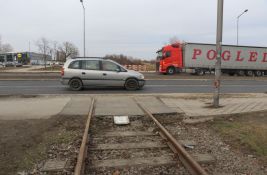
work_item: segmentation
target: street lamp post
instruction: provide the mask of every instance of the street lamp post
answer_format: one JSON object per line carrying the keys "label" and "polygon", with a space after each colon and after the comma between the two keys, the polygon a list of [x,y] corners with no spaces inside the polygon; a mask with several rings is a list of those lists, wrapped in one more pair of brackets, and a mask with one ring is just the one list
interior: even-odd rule
{"label": "street lamp post", "polygon": [[216,108],[220,107],[219,106],[219,100],[221,76],[221,60],[222,44],[222,40],[223,22],[223,8],[224,0],[218,0],[217,9],[217,28],[216,45],[216,52],[217,54],[215,66],[215,73],[214,88],[213,105]]}
{"label": "street lamp post", "polygon": [[248,9],[244,10],[237,18],[237,46],[239,43],[238,44],[239,31],[239,19],[244,13],[248,12]]}
{"label": "street lamp post", "polygon": [[81,3],[83,8],[83,55],[85,58],[85,51],[86,53],[85,49],[86,51],[85,46],[85,8],[83,2],[83,0],[80,0]]}

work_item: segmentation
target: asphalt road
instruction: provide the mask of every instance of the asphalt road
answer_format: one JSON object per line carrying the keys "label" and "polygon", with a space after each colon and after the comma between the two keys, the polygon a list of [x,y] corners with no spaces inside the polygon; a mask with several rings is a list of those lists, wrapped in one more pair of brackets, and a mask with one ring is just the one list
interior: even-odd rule
{"label": "asphalt road", "polygon": [[[87,88],[84,90],[76,92],[71,90],[67,87],[60,84],[58,80],[15,80],[10,81],[8,80],[4,80],[0,81],[0,95],[19,95],[23,94],[27,95],[29,94],[33,95],[44,94],[108,94],[134,94],[163,93],[214,93],[213,85],[213,81],[208,79],[204,80],[199,80],[147,80],[145,87],[141,90],[135,91],[127,91],[121,88]],[[221,93],[267,93],[267,80],[225,80],[222,82]]]}

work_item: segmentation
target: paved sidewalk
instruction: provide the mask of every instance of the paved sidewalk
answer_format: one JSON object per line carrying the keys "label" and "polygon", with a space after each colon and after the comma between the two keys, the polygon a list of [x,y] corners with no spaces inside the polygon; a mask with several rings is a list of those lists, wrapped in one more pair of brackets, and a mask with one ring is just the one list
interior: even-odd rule
{"label": "paved sidewalk", "polygon": [[199,97],[201,98],[194,99],[170,98],[162,98],[162,100],[166,105],[170,107],[175,108],[179,111],[184,113],[189,117],[204,117],[218,115],[226,115],[231,114],[246,113],[251,112],[262,111],[267,110],[267,99],[266,97],[237,98],[221,98],[220,101],[220,106],[222,107],[216,108],[216,109],[212,107],[212,99],[203,98]]}
{"label": "paved sidewalk", "polygon": [[35,65],[37,66],[29,66],[25,67],[27,66],[21,67],[17,67],[13,69],[3,71],[6,72],[19,72],[17,73],[22,72],[37,72],[33,70],[43,68],[45,67],[43,66]]}
{"label": "paved sidewalk", "polygon": [[50,96],[51,97],[45,96],[47,97],[22,98],[0,98],[0,120],[14,120],[35,119],[45,119],[49,118],[54,115],[57,115],[71,99],[70,97],[66,97]]}
{"label": "paved sidewalk", "polygon": [[156,98],[156,96],[150,96],[146,97],[136,97],[137,102],[146,108],[147,110],[153,114],[164,114],[173,113],[177,113],[176,109],[174,108],[169,107],[160,100],[161,99]]}
{"label": "paved sidewalk", "polygon": [[142,105],[149,111],[153,114],[157,114],[176,113],[176,110],[165,105],[162,101],[153,96],[142,97],[138,96],[102,96],[96,98],[96,104],[95,115],[100,116],[121,115],[144,115],[144,112],[139,107],[136,102],[136,101],[140,104]]}
{"label": "paved sidewalk", "polygon": [[67,103],[59,114],[62,115],[88,115],[91,105],[92,99],[90,97],[86,96],[72,96],[68,103]]}
{"label": "paved sidewalk", "polygon": [[99,116],[103,116],[122,115],[144,115],[143,111],[139,108],[133,99],[129,96],[100,96],[96,98],[96,102],[95,115]]}
{"label": "paved sidewalk", "polygon": [[180,95],[167,95],[163,96],[153,95],[105,95],[107,96],[99,95],[67,95],[27,97],[0,97],[0,120],[12,120],[35,119],[48,118],[55,115],[72,115],[83,116],[88,114],[93,96],[96,100],[95,115],[100,116],[127,115],[144,115],[144,112],[137,106],[135,99],[142,105],[144,105],[152,114],[180,113],[184,113],[189,118],[198,119],[224,115],[262,111],[267,111],[267,94],[249,94],[244,97],[244,94],[236,95],[232,95],[230,94],[220,100],[221,108],[213,109],[211,101],[212,99],[211,95],[191,94],[186,94]]}

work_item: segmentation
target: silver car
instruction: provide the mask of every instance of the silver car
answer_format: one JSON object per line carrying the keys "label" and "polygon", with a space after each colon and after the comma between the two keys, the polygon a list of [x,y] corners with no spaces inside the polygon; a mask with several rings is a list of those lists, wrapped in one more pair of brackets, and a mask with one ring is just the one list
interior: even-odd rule
{"label": "silver car", "polygon": [[124,87],[128,90],[136,90],[142,88],[145,84],[144,75],[138,72],[131,70],[127,70],[121,65],[109,59],[97,58],[90,57],[86,58],[77,57],[77,58],[67,60],[63,67],[61,71],[61,83],[64,85],[68,85],[71,89],[76,91],[81,90],[84,86],[96,87],[100,86],[111,87]]}

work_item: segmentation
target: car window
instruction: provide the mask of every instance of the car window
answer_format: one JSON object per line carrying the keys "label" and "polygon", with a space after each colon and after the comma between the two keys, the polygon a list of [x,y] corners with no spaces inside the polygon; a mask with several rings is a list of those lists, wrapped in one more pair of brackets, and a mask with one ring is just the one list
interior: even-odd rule
{"label": "car window", "polygon": [[171,57],[171,51],[167,51],[165,56],[167,57],[165,58]]}
{"label": "car window", "polygon": [[80,67],[80,61],[74,61],[72,62],[71,62],[68,68],[73,69],[79,69]]}
{"label": "car window", "polygon": [[82,69],[89,70],[99,70],[100,69],[100,65],[98,60],[86,60],[82,61]]}
{"label": "car window", "polygon": [[112,62],[106,61],[102,61],[102,69],[105,71],[115,71],[119,69],[120,71],[120,67],[116,64]]}
{"label": "car window", "polygon": [[7,55],[6,57],[7,61],[8,61],[12,62],[13,60],[13,59],[12,55]]}
{"label": "car window", "polygon": [[5,61],[4,56],[0,56],[0,62],[4,62]]}

